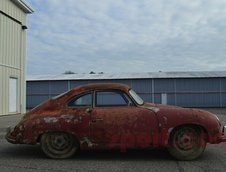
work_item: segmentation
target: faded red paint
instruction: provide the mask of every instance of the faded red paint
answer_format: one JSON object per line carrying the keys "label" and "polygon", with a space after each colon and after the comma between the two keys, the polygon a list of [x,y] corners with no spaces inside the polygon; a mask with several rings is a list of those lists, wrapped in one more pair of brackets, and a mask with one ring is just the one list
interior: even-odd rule
{"label": "faded red paint", "polygon": [[77,95],[87,92],[98,90],[119,90],[125,93],[131,98],[129,94],[129,87],[121,84],[91,84],[85,86],[77,87],[65,94],[55,99],[50,99],[24,115],[23,119],[17,125],[13,130],[8,132],[6,138],[9,142],[17,144],[36,144],[41,140],[39,140],[43,133],[47,132],[58,131],[72,134],[80,143],[80,149],[120,149],[124,151],[129,148],[150,148],[167,147],[169,139],[171,133],[176,127],[188,125],[194,125],[202,127],[205,132],[204,136],[207,142],[212,143],[218,143],[226,141],[226,136],[222,133],[219,122],[215,116],[209,112],[195,109],[189,109],[172,106],[167,106],[156,104],[146,103],[142,105],[134,104],[134,106],[100,108],[94,106],[90,112],[85,108],[72,108],[67,107],[67,102]]}

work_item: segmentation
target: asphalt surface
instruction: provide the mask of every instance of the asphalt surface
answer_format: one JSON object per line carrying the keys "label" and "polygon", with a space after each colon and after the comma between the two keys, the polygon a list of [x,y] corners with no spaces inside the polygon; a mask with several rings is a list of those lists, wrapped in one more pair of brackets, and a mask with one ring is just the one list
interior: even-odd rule
{"label": "asphalt surface", "polygon": [[120,172],[131,171],[137,172],[136,171],[144,172],[142,171],[157,171],[188,172],[192,171],[203,172],[213,171],[218,172],[225,171],[226,167],[226,148],[223,144],[217,145],[209,145],[204,153],[198,160],[192,161],[177,161],[170,156],[167,151],[163,150],[129,151],[125,153],[121,153],[118,151],[85,151],[81,152],[70,159],[62,160],[54,160],[46,158],[38,146],[14,145],[7,143],[4,139],[0,139],[0,166],[1,172],[13,172],[11,171],[20,172],[32,172],[36,171],[40,172],[57,171],[55,172],[88,171],[98,171],[96,172],[107,171],[112,172],[116,171]]}
{"label": "asphalt surface", "polygon": [[[208,145],[205,151],[201,157],[194,161],[178,161],[172,158],[166,150],[139,150],[127,151],[125,154],[118,151],[82,151],[70,159],[60,160],[56,160],[48,159],[41,150],[39,146],[15,145],[9,143],[4,139],[5,129],[9,124],[9,123],[13,125],[19,121],[22,115],[18,116],[14,116],[0,117],[0,171],[3,172],[48,172],[53,171],[60,172],[79,171],[83,172],[88,171],[98,171],[96,172],[107,171],[111,172],[118,171],[116,172],[137,171],[142,172],[149,171],[188,172],[192,171],[196,172],[209,172],[213,171],[218,172],[226,172],[226,142],[216,145]],[[221,121],[226,121],[226,114],[218,115]]]}

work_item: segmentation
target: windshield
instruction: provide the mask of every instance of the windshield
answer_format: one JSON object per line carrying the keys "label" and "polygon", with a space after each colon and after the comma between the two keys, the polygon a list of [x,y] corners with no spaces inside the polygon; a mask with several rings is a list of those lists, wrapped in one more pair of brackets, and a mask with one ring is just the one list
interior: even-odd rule
{"label": "windshield", "polygon": [[131,89],[130,91],[129,89],[129,92],[132,97],[136,102],[137,104],[142,105],[144,102],[141,97],[139,97],[136,93],[136,92]]}

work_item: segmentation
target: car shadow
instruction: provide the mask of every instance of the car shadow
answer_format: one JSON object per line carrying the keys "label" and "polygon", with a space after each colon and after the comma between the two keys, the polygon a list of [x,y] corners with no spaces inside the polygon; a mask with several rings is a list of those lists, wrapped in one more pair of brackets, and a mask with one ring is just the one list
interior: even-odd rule
{"label": "car shadow", "polygon": [[[94,160],[108,161],[117,160],[140,161],[161,160],[173,160],[173,159],[166,150],[158,149],[155,149],[151,150],[128,150],[125,152],[121,152],[118,150],[98,150],[80,151],[71,158],[69,159],[64,159],[67,160],[81,160],[79,161]],[[6,148],[2,150],[1,148],[0,153],[0,154],[7,158],[8,157],[27,159],[27,158],[38,159],[48,159],[42,151],[39,145],[32,146],[26,145],[11,145]]]}
{"label": "car shadow", "polygon": [[[63,161],[77,160],[80,161],[86,161],[90,160],[95,161],[122,161],[120,160],[127,161],[176,161],[168,152],[166,149],[153,149],[149,150],[128,150],[125,152],[120,152],[120,150],[92,150],[80,151],[72,157],[68,159],[64,159]],[[8,144],[4,149],[0,149],[0,153],[2,157],[6,158],[23,159],[38,159],[53,160],[49,158],[42,152],[42,151],[39,145],[14,145]],[[214,151],[207,149],[203,154],[203,155],[196,160],[193,161],[200,161],[209,159],[214,157],[218,155]]]}
{"label": "car shadow", "polygon": [[140,161],[161,160],[172,160],[172,158],[166,150],[156,149],[152,149],[154,150],[128,150],[125,152],[121,152],[118,150],[98,150],[84,151],[80,151],[79,154],[76,155],[72,158],[74,159],[85,160],[94,160],[109,161],[116,160]]}

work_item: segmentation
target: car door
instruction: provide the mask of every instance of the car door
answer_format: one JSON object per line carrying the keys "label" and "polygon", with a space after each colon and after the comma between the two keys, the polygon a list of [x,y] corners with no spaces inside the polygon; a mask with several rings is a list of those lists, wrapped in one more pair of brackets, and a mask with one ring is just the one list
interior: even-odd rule
{"label": "car door", "polygon": [[93,92],[89,92],[87,93],[83,93],[74,97],[70,100],[67,103],[66,109],[64,111],[62,117],[66,123],[65,125],[67,125],[66,128],[68,128],[69,132],[71,132],[76,135],[76,136],[79,140],[83,140],[89,138],[90,134],[90,129],[89,125],[90,121],[90,114],[87,110],[87,109],[91,109],[93,104]]}
{"label": "car door", "polygon": [[154,134],[158,133],[158,126],[157,119],[154,112],[140,107],[137,107],[129,97],[129,96],[121,91],[115,90],[105,90],[101,91],[95,91],[95,105],[91,113],[91,141],[101,148],[118,148],[122,149],[129,148],[142,148],[149,147],[153,145],[153,140]]}

